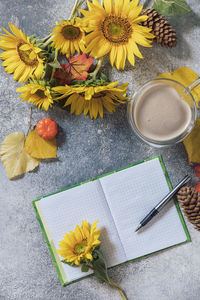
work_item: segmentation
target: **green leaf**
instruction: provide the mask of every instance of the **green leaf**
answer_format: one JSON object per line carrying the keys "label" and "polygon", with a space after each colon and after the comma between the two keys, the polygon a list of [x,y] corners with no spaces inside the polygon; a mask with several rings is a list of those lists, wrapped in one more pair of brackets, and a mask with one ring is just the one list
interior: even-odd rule
{"label": "green leaf", "polygon": [[94,274],[100,283],[101,282],[108,282],[109,284],[109,278],[107,272],[107,268],[105,260],[101,251],[96,249],[93,252],[93,258],[92,265],[94,270]]}
{"label": "green leaf", "polygon": [[58,68],[61,69],[63,68],[61,66],[60,63],[56,60],[50,63],[47,64],[53,68],[58,69]]}
{"label": "green leaf", "polygon": [[50,81],[52,71],[52,67],[50,65],[46,63],[45,65],[43,79],[48,81],[49,79]]}
{"label": "green leaf", "polygon": [[110,279],[107,272],[107,268],[105,260],[102,253],[99,249],[95,249],[93,252],[92,257],[93,255],[93,261],[91,262],[93,267],[94,273],[99,282],[106,282],[114,288],[117,289],[122,299],[123,300],[127,300],[126,296],[125,295],[121,289],[115,282]]}
{"label": "green leaf", "polygon": [[61,262],[69,265],[70,266],[77,266],[72,262],[68,262],[64,259],[62,260],[61,261]]}
{"label": "green leaf", "polygon": [[88,265],[84,263],[83,265],[82,263],[81,270],[83,272],[88,272],[89,268],[89,266]]}
{"label": "green leaf", "polygon": [[103,73],[101,71],[100,75],[100,79],[103,81],[108,81],[108,80],[107,76]]}
{"label": "green leaf", "polygon": [[191,11],[191,10],[185,0],[154,0],[154,3],[153,8],[161,14],[169,16],[181,14],[183,14]]}

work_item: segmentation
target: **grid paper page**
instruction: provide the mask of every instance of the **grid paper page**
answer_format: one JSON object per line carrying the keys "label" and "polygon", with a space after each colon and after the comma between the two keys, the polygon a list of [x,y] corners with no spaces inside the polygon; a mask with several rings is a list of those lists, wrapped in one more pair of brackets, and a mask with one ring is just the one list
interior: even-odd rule
{"label": "grid paper page", "polygon": [[[82,220],[86,220],[91,224],[97,220],[99,220],[97,227],[101,230],[101,234],[100,238],[102,242],[101,248],[105,256],[108,266],[115,265],[125,261],[126,259],[125,253],[121,244],[116,228],[107,203],[99,180],[96,180],[56,194],[42,199],[38,203],[48,229],[50,235],[52,239],[56,249],[58,249],[59,240],[62,240],[65,233],[75,229],[76,224],[81,224]],[[67,277],[68,281],[71,281],[88,275],[90,273],[85,273],[81,272],[80,268],[71,267],[66,264],[61,264]],[[61,256],[60,259],[64,259]]]}
{"label": "grid paper page", "polygon": [[158,157],[154,159],[132,167],[112,174],[104,177],[100,179],[105,195],[113,217],[124,249],[128,260],[136,258],[168,247],[185,241],[187,238],[185,233],[176,208],[173,201],[159,214],[142,230],[138,232],[134,232],[140,222],[159,201],[170,191]]}

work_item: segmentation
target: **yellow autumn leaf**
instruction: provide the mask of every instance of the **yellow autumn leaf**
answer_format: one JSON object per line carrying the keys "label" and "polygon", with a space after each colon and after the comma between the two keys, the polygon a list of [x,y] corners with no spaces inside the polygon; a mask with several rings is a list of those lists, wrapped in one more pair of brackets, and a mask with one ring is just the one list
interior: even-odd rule
{"label": "yellow autumn leaf", "polygon": [[50,140],[45,140],[39,136],[36,130],[34,128],[28,135],[25,142],[25,149],[32,157],[41,159],[56,158],[57,156],[57,145],[56,138],[54,138]]}
{"label": "yellow autumn leaf", "polygon": [[[187,67],[181,67],[176,69],[171,73],[163,73],[158,75],[157,78],[166,78],[175,80],[179,82],[185,86],[186,87],[187,87],[192,83],[200,77],[191,69]],[[199,108],[200,94],[200,85],[196,87],[191,91],[191,92],[196,102],[197,108]]]}
{"label": "yellow autumn leaf", "polygon": [[200,163],[200,119],[197,119],[195,126],[192,131],[188,136],[183,142],[188,155],[188,159],[190,163]]}
{"label": "yellow autumn leaf", "polygon": [[4,139],[4,140],[1,145],[0,150],[0,154],[2,162],[6,170],[9,179],[12,179],[18,176],[33,170],[34,169],[39,165],[40,160],[31,157],[24,149],[25,135],[21,132],[15,132],[10,134]]}

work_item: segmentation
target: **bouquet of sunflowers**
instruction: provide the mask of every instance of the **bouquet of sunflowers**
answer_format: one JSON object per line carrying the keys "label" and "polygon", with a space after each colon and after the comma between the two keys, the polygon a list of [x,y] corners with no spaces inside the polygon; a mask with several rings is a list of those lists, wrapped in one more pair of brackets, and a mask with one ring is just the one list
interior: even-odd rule
{"label": "bouquet of sunflowers", "polygon": [[19,29],[13,24],[9,24],[11,33],[3,28],[5,33],[0,34],[0,48],[5,51],[0,54],[6,73],[13,74],[14,80],[25,83],[25,85],[16,89],[23,101],[31,102],[39,108],[46,110],[55,105],[59,104],[64,106],[70,106],[70,112],[79,115],[82,113],[86,116],[89,112],[91,118],[103,117],[104,108],[112,114],[120,103],[125,103],[127,98],[126,93],[128,84],[118,85],[120,82],[110,82],[108,78],[100,72],[103,61],[103,57],[108,54],[110,59],[110,63],[118,69],[124,69],[127,59],[133,67],[135,63],[135,56],[143,58],[138,46],[150,47],[154,36],[151,32],[151,29],[141,24],[149,17],[141,14],[143,6],[138,4],[139,0],[117,0],[119,1],[105,0],[102,5],[98,0],[87,2],[88,10],[80,9],[84,2],[83,0],[76,0],[73,10],[69,19],[57,22],[50,35],[42,39],[38,38],[34,35],[29,37],[23,31]]}
{"label": "bouquet of sunflowers", "polygon": [[5,51],[0,54],[6,73],[13,74],[14,80],[26,84],[17,89],[23,101],[31,102],[39,108],[46,110],[57,104],[70,107],[70,112],[78,115],[82,113],[96,119],[99,114],[102,119],[104,110],[105,109],[112,113],[120,103],[125,103],[127,98],[126,94],[128,83],[121,85],[117,82],[110,82],[108,78],[100,72],[104,56],[109,55],[110,63],[112,67],[116,66],[117,69],[124,69],[127,59],[133,67],[135,63],[135,56],[143,58],[138,46],[150,47],[154,37],[163,46],[172,47],[176,45],[176,32],[159,13],[165,13],[169,15],[184,13],[190,10],[185,0],[174,0],[172,4],[162,0],[155,1],[153,8],[143,10],[143,6],[139,4],[139,0],[105,0],[100,3],[98,0],[87,1],[87,9],[80,9],[86,0],[76,0],[71,14],[68,20],[58,21],[47,37],[41,39],[34,35],[29,37],[13,24],[9,24],[11,33],[3,28],[4,32],[0,34],[0,49]]}

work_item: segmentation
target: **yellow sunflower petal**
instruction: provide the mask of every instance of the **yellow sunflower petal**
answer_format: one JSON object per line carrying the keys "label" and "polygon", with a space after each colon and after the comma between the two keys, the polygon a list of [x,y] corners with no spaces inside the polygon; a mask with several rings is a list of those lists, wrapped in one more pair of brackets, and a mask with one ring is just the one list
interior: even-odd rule
{"label": "yellow sunflower petal", "polygon": [[77,225],[74,232],[75,233],[75,237],[77,241],[78,242],[82,240],[83,238],[81,230],[79,225]]}
{"label": "yellow sunflower petal", "polygon": [[107,14],[111,14],[113,9],[113,1],[111,0],[104,0],[104,4],[103,2],[105,9],[105,10]]}
{"label": "yellow sunflower petal", "polygon": [[69,21],[61,20],[61,22],[60,23],[56,23],[56,27],[50,30],[54,32],[51,34],[52,38],[52,46],[54,46],[58,52],[59,49],[60,50],[62,54],[66,55],[68,58],[71,54],[72,56],[75,52],[75,51],[79,52],[85,49],[85,37],[82,20],[80,18],[76,18]]}
{"label": "yellow sunflower petal", "polygon": [[[24,86],[17,89],[17,92],[23,93],[25,94],[20,95],[20,98],[24,99],[21,101],[26,101],[31,102],[39,108],[44,108],[42,109],[48,110],[49,107],[51,107],[54,101],[53,97],[52,99],[50,88],[46,87],[44,87],[44,83],[43,81],[37,82],[34,81]],[[28,72],[27,74],[25,70],[24,76],[27,76]]]}
{"label": "yellow sunflower petal", "polygon": [[151,47],[151,40],[155,37],[149,32],[152,30],[139,24],[148,18],[140,15],[143,7],[142,5],[138,6],[139,1],[135,0],[131,1],[127,0],[117,0],[119,1],[105,0],[101,6],[96,0],[92,2],[88,2],[89,11],[80,10],[85,16],[83,19],[84,24],[87,24],[87,32],[89,32],[88,36],[86,36],[86,44],[87,42],[86,52],[89,52],[92,57],[99,58],[109,53],[110,58],[110,62],[112,66],[116,65],[117,69],[124,69],[126,60],[127,58],[134,66],[134,59],[133,54],[130,54],[128,47],[131,43],[134,44],[135,49],[132,53],[136,52],[138,57],[142,58],[142,56],[136,45],[137,44],[146,47]]}
{"label": "yellow sunflower petal", "polygon": [[[9,24],[10,29],[13,34],[9,33],[4,27],[3,29],[7,34],[0,34],[0,49],[5,50],[4,52],[0,54],[0,58],[4,61],[3,66],[6,66],[5,71],[9,73],[14,73],[14,80],[17,80],[21,82],[26,82],[32,75],[36,69],[38,79],[42,77],[43,71],[43,60],[39,57],[38,53],[42,52],[42,50],[35,46],[30,42],[30,38],[27,36],[19,29],[13,24]],[[37,69],[39,64],[39,69]]]}

